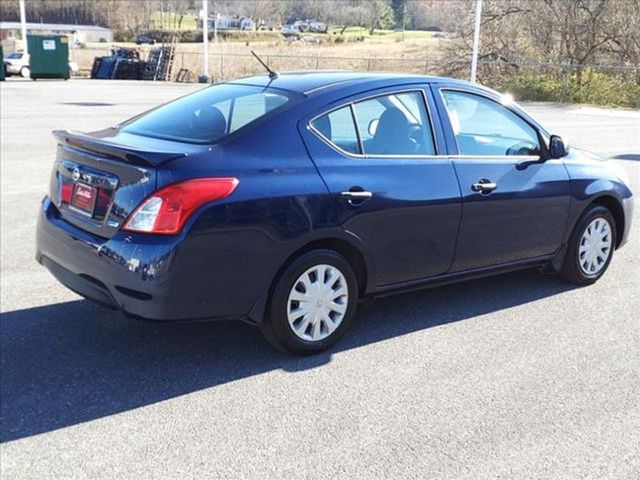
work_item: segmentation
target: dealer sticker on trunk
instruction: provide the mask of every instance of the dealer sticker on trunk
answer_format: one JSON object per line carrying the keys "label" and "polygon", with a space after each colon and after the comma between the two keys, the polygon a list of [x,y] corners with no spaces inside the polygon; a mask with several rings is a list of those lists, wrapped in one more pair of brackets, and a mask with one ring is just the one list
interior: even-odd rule
{"label": "dealer sticker on trunk", "polygon": [[72,196],[70,205],[80,211],[92,216],[96,200],[96,188],[79,183],[75,185]]}

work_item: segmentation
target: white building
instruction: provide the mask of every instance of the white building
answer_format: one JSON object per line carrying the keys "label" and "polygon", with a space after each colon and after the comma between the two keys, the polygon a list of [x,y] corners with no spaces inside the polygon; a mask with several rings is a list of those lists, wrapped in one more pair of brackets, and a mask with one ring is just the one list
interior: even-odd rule
{"label": "white building", "polygon": [[[41,23],[34,23],[26,22],[27,34],[39,34],[44,35],[48,34],[65,35],[72,35],[74,43],[76,41],[83,43],[92,42],[113,42],[113,34],[111,30],[103,27],[92,25],[57,24]],[[0,40],[9,40],[21,37],[21,26],[20,22],[0,22]]]}
{"label": "white building", "polygon": [[[250,18],[237,15],[223,15],[219,14],[217,15],[210,15],[208,22],[209,28],[211,30],[215,28],[222,31],[231,30],[255,30],[255,22]],[[202,29],[202,10],[198,20],[198,27]]]}

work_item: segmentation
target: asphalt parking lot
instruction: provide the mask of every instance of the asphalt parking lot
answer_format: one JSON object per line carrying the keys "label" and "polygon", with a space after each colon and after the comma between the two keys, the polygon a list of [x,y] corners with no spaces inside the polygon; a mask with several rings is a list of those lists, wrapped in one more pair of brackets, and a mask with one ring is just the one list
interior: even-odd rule
{"label": "asphalt parking lot", "polygon": [[[61,286],[34,259],[34,226],[40,200],[47,189],[55,143],[49,131],[58,128],[89,130],[104,127],[162,102],[194,90],[199,86],[79,80],[34,82],[17,80],[0,83],[1,132],[1,388],[0,471],[2,479],[129,478],[310,478],[599,479],[640,479],[640,224],[638,205],[630,243],[616,254],[608,274],[594,286],[580,288],[527,271],[383,299],[361,308],[351,329],[336,349],[313,358],[294,358],[272,350],[255,328],[239,323],[162,325],[131,321],[82,299]],[[554,132],[570,138],[572,143],[604,154],[627,167],[634,191],[640,191],[640,112],[557,105],[531,105],[528,110]]]}

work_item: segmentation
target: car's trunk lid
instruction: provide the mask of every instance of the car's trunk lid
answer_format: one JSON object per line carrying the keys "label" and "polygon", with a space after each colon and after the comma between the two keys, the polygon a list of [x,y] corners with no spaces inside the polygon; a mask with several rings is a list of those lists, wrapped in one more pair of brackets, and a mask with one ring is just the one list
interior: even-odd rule
{"label": "car's trunk lid", "polygon": [[50,196],[63,218],[76,226],[99,236],[109,238],[117,233],[128,216],[141,202],[157,188],[157,172],[161,165],[189,154],[189,146],[125,133],[113,128],[89,134],[55,130],[54,135],[58,141],[57,156],[51,179]]}

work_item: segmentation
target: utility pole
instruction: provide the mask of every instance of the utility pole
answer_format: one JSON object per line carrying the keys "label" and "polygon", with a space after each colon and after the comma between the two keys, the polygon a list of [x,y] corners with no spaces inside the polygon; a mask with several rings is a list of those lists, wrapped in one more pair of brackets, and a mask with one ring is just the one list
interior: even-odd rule
{"label": "utility pole", "polygon": [[203,3],[203,36],[204,58],[204,76],[209,77],[208,52],[208,0],[203,0],[202,5]]}
{"label": "utility pole", "polygon": [[23,48],[24,56],[28,61],[28,53],[27,34],[26,19],[25,8],[25,4],[24,0],[19,0],[20,19],[21,23],[21,32],[23,43]]}
{"label": "utility pole", "polygon": [[407,7],[406,0],[403,4],[402,26],[402,39],[404,42],[405,38],[405,31],[406,17]]}
{"label": "utility pole", "polygon": [[214,12],[214,43],[216,43],[217,45],[218,37],[217,33],[218,29],[218,20],[220,16],[220,14],[216,12],[215,14]]}
{"label": "utility pole", "polygon": [[470,80],[474,83],[476,82],[476,78],[477,64],[479,44],[479,36],[481,21],[482,0],[476,0],[475,24],[473,40],[472,62],[471,65],[471,75]]}

